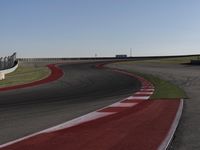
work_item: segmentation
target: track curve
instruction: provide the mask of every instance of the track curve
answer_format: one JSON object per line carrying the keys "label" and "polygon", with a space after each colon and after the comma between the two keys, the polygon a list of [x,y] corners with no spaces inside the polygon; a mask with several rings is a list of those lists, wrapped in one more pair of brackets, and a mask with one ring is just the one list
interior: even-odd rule
{"label": "track curve", "polygon": [[57,66],[53,64],[50,64],[46,66],[50,69],[51,72],[50,75],[43,79],[35,81],[28,83],[16,85],[5,87],[1,87],[0,90],[1,92],[4,91],[14,90],[17,89],[30,87],[35,86],[42,84],[48,83],[56,80],[63,76],[63,72],[60,68],[56,67]]}
{"label": "track curve", "polygon": [[3,129],[0,133],[0,144],[4,143],[41,130],[72,119],[117,101],[122,98],[139,89],[140,85],[139,81],[128,76],[118,73],[112,71],[107,69],[98,69],[94,66],[98,63],[80,63],[78,64],[64,64],[60,65],[64,73],[64,76],[58,80],[48,84],[40,85],[36,87],[29,87],[25,89],[19,89],[11,91],[0,92],[0,123],[1,121],[0,128]]}

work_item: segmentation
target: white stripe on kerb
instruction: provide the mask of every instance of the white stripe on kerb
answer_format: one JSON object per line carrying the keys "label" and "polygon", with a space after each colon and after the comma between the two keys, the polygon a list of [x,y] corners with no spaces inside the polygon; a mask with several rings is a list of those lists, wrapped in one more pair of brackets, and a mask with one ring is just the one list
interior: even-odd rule
{"label": "white stripe on kerb", "polygon": [[132,107],[138,104],[139,103],[122,103],[118,102],[120,103],[115,103],[109,106],[110,107]]}
{"label": "white stripe on kerb", "polygon": [[140,91],[142,92],[137,92],[134,94],[147,94],[152,95],[153,93],[154,92],[144,91]]}
{"label": "white stripe on kerb", "polygon": [[55,131],[64,129],[72,127],[80,124],[94,120],[110,115],[116,113],[114,112],[94,112],[90,113],[86,115],[79,117],[67,122],[54,127],[48,129],[43,131],[43,133],[55,132]]}
{"label": "white stripe on kerb", "polygon": [[158,148],[158,150],[167,150],[169,145],[172,140],[174,135],[177,128],[182,114],[183,108],[183,99],[181,99],[180,102],[179,107],[178,109],[175,117],[167,135]]}
{"label": "white stripe on kerb", "polygon": [[130,100],[134,99],[139,100],[137,99],[142,100],[146,100],[150,98],[150,96],[131,96],[127,98],[128,100],[132,99]]}
{"label": "white stripe on kerb", "polygon": [[150,88],[146,89],[140,89],[140,91],[150,91],[148,92],[153,91],[155,90],[151,88]]}
{"label": "white stripe on kerb", "polygon": [[67,128],[74,126],[90,121],[98,119],[112,114],[115,114],[115,112],[95,112],[97,111],[90,113],[80,117],[74,119],[70,121],[68,121],[65,123],[49,128],[35,133],[18,139],[10,142],[8,142],[4,144],[0,145],[0,148],[3,148],[8,146],[22,141],[38,135],[40,134],[52,132]]}

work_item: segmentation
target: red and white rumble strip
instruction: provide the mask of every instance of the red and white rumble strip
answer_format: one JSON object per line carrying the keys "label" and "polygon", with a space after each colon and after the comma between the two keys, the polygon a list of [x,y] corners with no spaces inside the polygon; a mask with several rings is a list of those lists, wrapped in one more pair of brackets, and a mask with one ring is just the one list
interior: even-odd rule
{"label": "red and white rumble strip", "polygon": [[115,114],[121,112],[121,109],[133,107],[135,106],[144,100],[148,100],[153,93],[154,91],[154,86],[148,81],[143,78],[132,74],[133,73],[128,73],[124,71],[114,69],[113,71],[122,73],[123,74],[127,74],[125,75],[131,76],[137,79],[141,82],[142,86],[141,90],[140,90],[136,93],[133,94],[133,95],[126,98],[119,102],[115,103],[111,105],[96,111],[90,113],[80,117],[74,119],[65,123],[63,123],[54,127],[49,128],[44,130],[27,136],[10,142],[0,145],[0,148],[4,148],[5,147],[24,140],[35,136],[40,134],[45,133],[53,132],[71,127],[79,125],[83,123],[98,119],[104,117]]}
{"label": "red and white rumble strip", "polygon": [[60,150],[66,149],[75,150],[79,149],[86,150],[92,150],[96,149],[101,150],[118,150],[125,149],[129,150],[136,149],[145,150],[166,149],[174,134],[181,116],[183,105],[183,101],[178,99],[170,100],[155,100],[147,101],[155,91],[154,86],[148,81],[143,78],[124,71],[115,69],[114,71],[136,78],[141,82],[141,89],[137,92],[126,98],[118,102],[98,110],[64,123],[19,139],[0,145],[0,149],[7,150],[19,150],[23,149],[36,150],[44,150],[42,149],[53,150],[57,149]]}

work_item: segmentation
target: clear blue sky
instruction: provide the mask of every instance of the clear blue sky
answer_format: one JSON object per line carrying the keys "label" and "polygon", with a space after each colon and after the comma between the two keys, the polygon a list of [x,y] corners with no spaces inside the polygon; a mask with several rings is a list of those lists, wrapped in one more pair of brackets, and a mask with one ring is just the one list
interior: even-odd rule
{"label": "clear blue sky", "polygon": [[98,56],[113,56],[116,54],[129,54],[130,48],[133,48],[133,55],[137,56],[152,55],[190,54],[200,53],[200,0],[0,0],[0,55],[8,55],[17,50],[19,57],[77,57],[94,56],[96,52]]}

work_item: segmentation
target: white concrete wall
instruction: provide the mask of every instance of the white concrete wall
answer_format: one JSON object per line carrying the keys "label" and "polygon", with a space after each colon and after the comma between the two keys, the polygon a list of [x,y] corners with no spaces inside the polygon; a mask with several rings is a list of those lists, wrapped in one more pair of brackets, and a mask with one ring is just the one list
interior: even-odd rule
{"label": "white concrete wall", "polygon": [[18,63],[13,67],[9,69],[1,70],[0,71],[0,80],[1,80],[5,79],[5,75],[10,73],[14,71],[18,68]]}
{"label": "white concrete wall", "polygon": [[5,78],[5,74],[4,73],[0,73],[0,80],[6,79]]}

